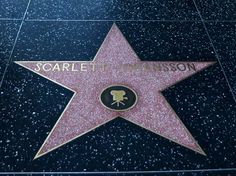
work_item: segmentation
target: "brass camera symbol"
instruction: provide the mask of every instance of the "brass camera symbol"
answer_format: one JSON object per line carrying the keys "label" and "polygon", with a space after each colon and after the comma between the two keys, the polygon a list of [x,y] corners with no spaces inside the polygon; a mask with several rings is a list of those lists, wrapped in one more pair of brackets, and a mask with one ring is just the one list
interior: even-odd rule
{"label": "brass camera symbol", "polygon": [[126,97],[125,98],[126,92],[123,90],[113,90],[109,93],[113,96],[113,103],[110,105],[117,104],[117,106],[118,108],[120,104],[124,105],[126,104],[122,101],[129,99]]}

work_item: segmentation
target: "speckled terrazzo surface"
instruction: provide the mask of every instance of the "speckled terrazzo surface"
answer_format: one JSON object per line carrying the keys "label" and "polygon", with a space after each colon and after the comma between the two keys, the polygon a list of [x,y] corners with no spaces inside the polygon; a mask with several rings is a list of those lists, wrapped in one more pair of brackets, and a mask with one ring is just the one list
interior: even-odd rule
{"label": "speckled terrazzo surface", "polygon": [[[236,104],[235,100],[236,90],[236,51],[236,18],[235,14],[236,6],[234,1],[169,1],[137,1],[133,0],[127,1],[117,0],[113,1],[57,0],[52,1],[36,0],[2,0],[0,8],[0,75],[1,79],[0,98],[0,173],[7,172],[24,172],[28,174],[47,172],[47,174],[63,174],[70,174],[83,172],[106,175],[236,175],[236,169]],[[159,61],[184,62],[206,62],[213,61],[217,63],[162,91],[162,94],[182,122],[207,155],[203,156],[145,129],[123,118],[117,118],[62,146],[35,160],[33,158],[50,132],[73,95],[72,91],[50,81],[13,62],[16,61],[92,61],[114,22],[127,40],[141,61],[155,62]],[[90,119],[96,119],[96,111],[92,111]],[[146,116],[138,117],[145,121]],[[111,64],[117,61],[108,60]],[[150,91],[154,88],[150,84]],[[129,115],[135,116],[135,112]],[[142,79],[141,75],[137,79]]]}

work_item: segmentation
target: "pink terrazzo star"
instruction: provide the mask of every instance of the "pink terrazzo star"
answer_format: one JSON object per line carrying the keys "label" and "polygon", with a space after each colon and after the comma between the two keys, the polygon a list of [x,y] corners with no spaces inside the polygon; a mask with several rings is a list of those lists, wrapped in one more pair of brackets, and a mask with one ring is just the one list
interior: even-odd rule
{"label": "pink terrazzo star", "polygon": [[[168,139],[192,150],[201,154],[205,155],[205,153],[194,139],[163,96],[161,91],[178,82],[213,64],[212,62],[185,62],[195,65],[196,69],[182,71],[178,70],[160,71],[155,71],[148,69],[153,67],[156,63],[163,64],[175,63],[174,62],[144,62],[139,59],[116,25],[114,24],[110,30],[95,57],[93,61],[84,61],[83,63],[99,66],[98,68],[89,69],[89,65],[84,65],[81,69],[81,62],[73,61],[56,62],[61,64],[66,63],[72,67],[73,64],[82,70],[71,70],[64,68],[64,72],[61,68],[56,68],[52,71],[49,66],[55,64],[55,62],[36,61],[18,61],[16,63],[73,91],[74,94],[70,101],[34,158],[37,158],[67,143],[96,128],[119,116],[129,121]],[[99,97],[103,89],[111,85],[126,85],[134,90],[137,94],[138,98],[138,102],[133,108],[126,111],[119,112],[107,109],[99,102]],[[134,65],[139,69],[118,69],[123,65]],[[47,63],[44,70],[37,67],[39,63],[42,65]],[[145,64],[145,69],[141,68]]]}

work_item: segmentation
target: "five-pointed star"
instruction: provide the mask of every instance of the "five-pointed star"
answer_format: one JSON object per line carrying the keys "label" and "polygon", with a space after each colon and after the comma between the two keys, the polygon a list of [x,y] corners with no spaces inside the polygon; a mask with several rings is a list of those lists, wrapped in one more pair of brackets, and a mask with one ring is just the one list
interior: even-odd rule
{"label": "five-pointed star", "polygon": [[[73,91],[75,93],[58,120],[35,156],[37,158],[71,141],[119,116],[129,121],[155,133],[170,140],[199,153],[205,155],[205,153],[191,135],[187,129],[170,106],[161,93],[161,91],[181,80],[182,80],[212,64],[212,62],[192,62],[195,66],[197,70],[184,70],[155,71],[148,69],[157,63],[167,64],[171,62],[145,62],[139,59],[116,25],[114,23],[97,53],[93,61],[82,62],[87,64],[80,67],[81,71],[69,70],[65,69],[63,72],[58,68],[54,68],[57,70],[45,70],[55,62],[35,61],[17,61],[16,63],[36,73],[61,85]],[[110,110],[104,107],[99,100],[100,94],[104,88],[113,85],[127,85],[137,92],[138,102],[133,108],[126,111],[119,112]],[[145,64],[145,69],[119,69],[121,65],[143,66],[144,62]],[[68,64],[82,64],[77,61],[63,61]],[[37,66],[40,62],[41,65],[47,63],[44,69],[39,70]],[[96,65],[101,67],[97,70],[92,66]],[[93,68],[87,70],[90,63]],[[61,64],[64,62],[56,62]]]}

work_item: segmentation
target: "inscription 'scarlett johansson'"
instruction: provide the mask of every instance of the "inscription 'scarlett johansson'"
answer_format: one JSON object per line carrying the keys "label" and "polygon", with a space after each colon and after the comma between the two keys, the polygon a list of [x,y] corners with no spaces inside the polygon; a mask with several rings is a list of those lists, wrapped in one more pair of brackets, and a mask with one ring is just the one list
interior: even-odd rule
{"label": "inscription 'scarlett johansson'", "polygon": [[[37,158],[61,146],[98,127],[119,116],[129,121],[181,145],[201,154],[205,155],[204,152],[178,117],[161,93],[161,91],[181,80],[182,80],[214,63],[212,62],[187,62],[194,63],[195,69],[187,70],[183,71],[179,70],[166,72],[160,72],[144,71],[141,69],[137,69],[132,72],[124,69],[117,70],[116,68],[121,64],[142,64],[144,63],[152,65],[156,63],[165,63],[163,62],[149,62],[141,61],[137,56],[116,25],[114,24],[107,35],[102,45],[98,51],[93,61],[86,62],[89,63],[94,63],[102,65],[108,65],[106,71],[99,69],[94,72],[74,72],[42,71],[35,71],[37,61],[18,61],[16,63],[73,91],[74,95],[48,136],[35,156]],[[103,89],[111,85],[126,85],[136,91],[138,98],[138,102],[132,109],[122,112],[115,112],[104,107],[98,99]]]}

